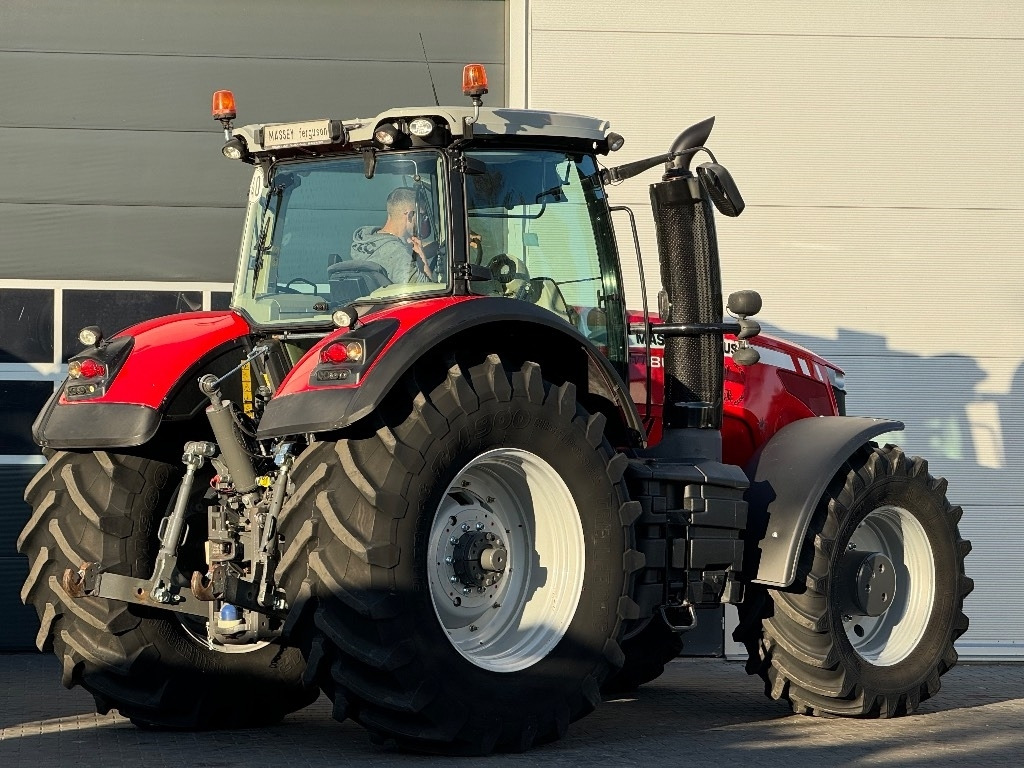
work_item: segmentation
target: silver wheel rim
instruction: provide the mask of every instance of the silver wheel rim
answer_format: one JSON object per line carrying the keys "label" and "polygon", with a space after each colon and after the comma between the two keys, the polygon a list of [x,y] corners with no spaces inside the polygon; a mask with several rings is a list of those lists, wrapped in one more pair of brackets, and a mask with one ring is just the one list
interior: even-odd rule
{"label": "silver wheel rim", "polygon": [[[547,462],[532,453],[519,449],[503,448],[485,452],[469,463],[457,476],[437,509],[431,528],[427,560],[430,595],[436,616],[451,643],[463,657],[482,669],[498,672],[512,672],[525,669],[544,659],[564,637],[578,606],[585,574],[585,544],[578,508],[565,482]],[[452,561],[465,537],[475,534],[494,534],[494,543],[487,545],[506,549],[506,563],[502,573],[488,572],[497,582],[485,588],[459,579]]]}
{"label": "silver wheel rim", "polygon": [[843,626],[850,644],[861,657],[877,666],[892,666],[906,659],[922,640],[927,629],[935,598],[935,563],[926,531],[919,521],[904,508],[883,505],[867,515],[852,535],[849,545],[863,552],[878,552],[889,558],[893,566],[896,584],[891,604],[880,616],[843,616]]}

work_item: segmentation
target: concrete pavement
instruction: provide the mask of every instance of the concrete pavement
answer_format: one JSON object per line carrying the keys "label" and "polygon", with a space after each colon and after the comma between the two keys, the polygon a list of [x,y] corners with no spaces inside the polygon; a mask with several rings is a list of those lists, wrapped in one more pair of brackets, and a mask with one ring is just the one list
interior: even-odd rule
{"label": "concrete pavement", "polygon": [[444,758],[410,755],[373,745],[358,725],[333,721],[325,697],[270,729],[190,733],[141,731],[116,714],[95,715],[91,697],[81,689],[64,690],[56,660],[48,655],[0,654],[0,768],[21,768],[134,766],[208,768],[252,765],[285,767],[371,765],[382,768],[440,763],[454,767],[542,765],[549,766],[754,766],[768,768],[891,766],[1022,766],[1024,755],[1024,664],[961,664],[943,678],[943,690],[914,716],[892,720],[863,721],[799,717],[762,696],[760,681],[745,674],[741,664],[717,659],[683,659],[669,665],[666,675],[630,696],[607,701],[597,712],[571,726],[568,738],[521,755],[498,755],[487,758]]}

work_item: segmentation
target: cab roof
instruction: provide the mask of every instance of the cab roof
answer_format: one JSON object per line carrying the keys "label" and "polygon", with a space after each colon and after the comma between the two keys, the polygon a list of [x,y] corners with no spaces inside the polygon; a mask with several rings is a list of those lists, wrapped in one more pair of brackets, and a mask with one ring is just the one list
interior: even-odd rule
{"label": "cab roof", "polygon": [[[389,109],[373,117],[341,120],[328,118],[285,123],[251,124],[231,129],[231,134],[243,137],[250,152],[256,153],[278,149],[335,144],[365,145],[373,142],[375,131],[384,123],[404,125],[418,117],[426,117],[441,125],[442,130],[453,140],[465,137],[468,133],[477,138],[492,138],[502,136],[532,139],[572,140],[586,142],[605,142],[609,129],[608,121],[586,116],[538,110],[481,107],[477,116],[474,107],[422,106]],[[473,126],[467,131],[467,121]]]}

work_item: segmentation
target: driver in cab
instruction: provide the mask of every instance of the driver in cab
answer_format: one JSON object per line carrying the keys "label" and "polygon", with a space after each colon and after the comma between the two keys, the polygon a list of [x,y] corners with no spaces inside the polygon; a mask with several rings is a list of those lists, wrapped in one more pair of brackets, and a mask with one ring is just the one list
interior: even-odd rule
{"label": "driver in cab", "polygon": [[398,187],[390,193],[386,201],[387,219],[382,227],[364,226],[355,231],[350,253],[353,260],[370,260],[383,266],[390,280],[395,283],[420,283],[433,282],[435,278],[424,252],[421,240],[416,235],[420,212],[418,207],[416,191],[408,187]]}

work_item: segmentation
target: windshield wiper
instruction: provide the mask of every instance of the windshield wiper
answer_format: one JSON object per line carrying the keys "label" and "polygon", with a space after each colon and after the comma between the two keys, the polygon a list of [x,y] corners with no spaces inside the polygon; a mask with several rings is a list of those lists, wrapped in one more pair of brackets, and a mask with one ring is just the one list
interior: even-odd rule
{"label": "windshield wiper", "polygon": [[255,298],[257,290],[258,279],[263,267],[266,255],[271,249],[270,243],[273,237],[273,231],[270,227],[271,219],[269,212],[271,197],[276,196],[277,201],[273,214],[275,229],[283,198],[284,184],[274,187],[268,191],[262,211],[262,225],[258,240],[255,262],[253,266],[251,298]]}

